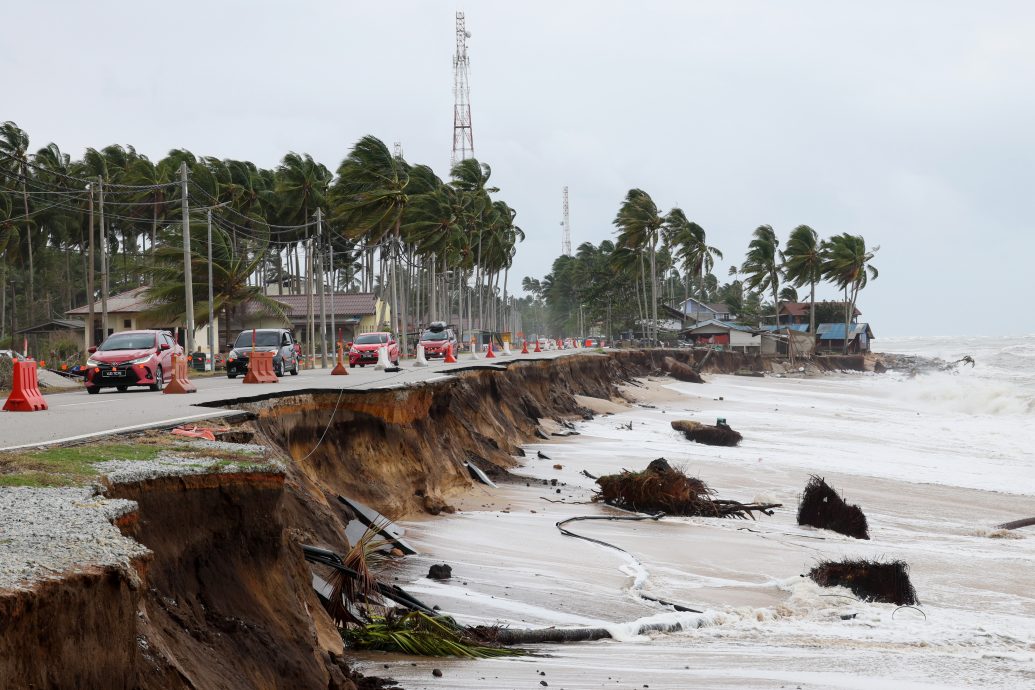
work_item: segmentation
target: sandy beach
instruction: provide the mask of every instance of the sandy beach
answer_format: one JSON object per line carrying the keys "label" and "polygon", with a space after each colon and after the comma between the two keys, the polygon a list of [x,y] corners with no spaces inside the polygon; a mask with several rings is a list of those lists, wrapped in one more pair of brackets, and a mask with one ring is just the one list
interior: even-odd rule
{"label": "sandy beach", "polygon": [[[363,672],[396,678],[405,688],[533,688],[674,688],[876,688],[1032,687],[1035,683],[1035,600],[1027,583],[1035,557],[1035,541],[1030,534],[996,532],[995,524],[1035,514],[1026,476],[1006,474],[1031,462],[1031,454],[1005,441],[977,459],[978,446],[960,444],[968,422],[917,403],[909,383],[857,375],[794,379],[712,376],[704,387],[658,379],[624,389],[631,402],[582,400],[599,415],[575,426],[580,435],[527,446],[523,465],[498,490],[480,486],[454,501],[456,515],[406,521],[407,537],[423,554],[406,559],[393,575],[399,584],[466,623],[499,624],[516,628],[606,626],[615,640],[535,648],[536,656],[487,661],[411,658],[377,654],[360,654]],[[575,532],[622,547],[628,554],[561,535],[553,524],[566,517],[617,513],[590,500],[595,482],[585,476],[640,469],[657,456],[706,481],[723,499],[780,501],[776,515],[754,521],[667,517],[657,522],[586,522],[570,525]],[[845,589],[823,589],[801,576],[818,562],[847,556],[907,561],[921,604],[916,609],[860,602]],[[872,540],[861,541],[795,524],[796,501],[811,472],[820,474],[868,515]],[[746,437],[739,448],[716,448],[690,443],[668,427],[673,418],[712,421],[722,415]],[[688,632],[642,636],[634,634],[640,621],[682,621]],[[439,583],[423,577],[436,561],[452,565],[453,579]],[[676,602],[704,613],[678,613],[640,595]],[[901,424],[909,412],[943,432]],[[996,433],[996,420],[978,420],[987,433]]]}

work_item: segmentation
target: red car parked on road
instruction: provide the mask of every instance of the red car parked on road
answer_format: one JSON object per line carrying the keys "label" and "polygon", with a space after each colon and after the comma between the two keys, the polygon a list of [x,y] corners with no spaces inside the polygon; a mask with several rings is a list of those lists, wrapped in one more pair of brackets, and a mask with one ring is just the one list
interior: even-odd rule
{"label": "red car parked on road", "polygon": [[359,335],[351,345],[349,352],[349,366],[353,369],[356,365],[363,367],[367,364],[376,364],[378,359],[378,350],[383,346],[387,346],[389,360],[397,367],[399,360],[399,346],[397,341],[391,333],[385,332],[372,332]]}
{"label": "red car parked on road", "polygon": [[95,394],[105,387],[113,387],[122,392],[130,386],[148,386],[153,392],[163,389],[167,374],[172,371],[172,354],[183,355],[183,350],[168,332],[155,330],[136,330],[116,333],[110,336],[98,347],[91,347],[84,378],[88,393]]}

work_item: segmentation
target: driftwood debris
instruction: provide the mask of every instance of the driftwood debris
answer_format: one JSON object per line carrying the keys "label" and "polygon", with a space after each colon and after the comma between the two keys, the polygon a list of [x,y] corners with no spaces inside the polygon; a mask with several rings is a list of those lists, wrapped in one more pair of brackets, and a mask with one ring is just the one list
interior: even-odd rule
{"label": "driftwood debris", "polygon": [[819,476],[812,475],[802,494],[798,509],[797,518],[798,525],[807,525],[822,529],[828,529],[858,539],[869,539],[867,519],[859,506],[847,504],[842,497]]}
{"label": "driftwood debris", "polygon": [[1035,525],[1035,516],[1030,518],[1022,519],[1001,524],[996,526],[997,529],[1011,530]]}
{"label": "driftwood debris", "polygon": [[841,561],[830,561],[821,563],[808,572],[808,576],[823,588],[841,586],[850,590],[862,600],[889,603],[902,606],[919,604],[919,600],[909,578],[907,564],[902,561],[883,562],[845,559]]}
{"label": "driftwood debris", "polygon": [[742,439],[742,435],[725,424],[715,425],[708,425],[689,420],[676,420],[671,422],[671,427],[675,430],[682,432],[688,440],[708,445],[721,446],[737,446]]}
{"label": "driftwood debris", "polygon": [[664,458],[655,459],[643,472],[630,472],[626,470],[619,474],[605,475],[595,480],[600,487],[594,499],[620,508],[648,513],[662,512],[673,515],[686,516],[753,518],[756,511],[771,515],[774,508],[782,507],[782,504],[746,504],[735,501],[714,498],[714,492],[700,479],[688,476],[679,470],[672,468]]}
{"label": "driftwood debris", "polygon": [[671,357],[665,357],[663,360],[663,368],[666,373],[680,381],[695,383],[705,383],[700,374],[691,367],[678,361]]}

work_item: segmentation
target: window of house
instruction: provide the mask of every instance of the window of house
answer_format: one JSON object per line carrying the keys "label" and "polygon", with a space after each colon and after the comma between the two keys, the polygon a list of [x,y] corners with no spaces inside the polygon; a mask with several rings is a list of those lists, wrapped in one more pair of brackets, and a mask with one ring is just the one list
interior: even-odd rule
{"label": "window of house", "polygon": [[131,319],[124,319],[123,323],[123,327],[127,329],[131,328],[132,327],[132,323]]}

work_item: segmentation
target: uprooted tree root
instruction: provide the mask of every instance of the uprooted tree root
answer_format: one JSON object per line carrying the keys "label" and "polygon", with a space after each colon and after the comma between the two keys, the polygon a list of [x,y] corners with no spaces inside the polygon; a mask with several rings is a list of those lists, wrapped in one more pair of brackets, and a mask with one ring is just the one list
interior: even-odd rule
{"label": "uprooted tree root", "polygon": [[688,440],[708,445],[732,447],[738,445],[742,439],[742,435],[724,424],[720,425],[707,425],[689,420],[676,420],[671,422],[671,427],[675,430],[682,432]]}
{"label": "uprooted tree root", "polygon": [[867,519],[859,506],[847,504],[840,495],[819,476],[812,475],[802,494],[798,509],[797,518],[798,525],[807,525],[823,529],[829,529],[857,539],[869,539]]}
{"label": "uprooted tree root", "polygon": [[695,369],[670,357],[663,358],[663,370],[675,379],[682,381],[696,383],[704,383],[703,379]]}
{"label": "uprooted tree root", "polygon": [[621,508],[648,513],[664,512],[669,515],[715,517],[754,518],[755,510],[772,516],[772,510],[783,504],[746,504],[735,501],[714,498],[714,492],[700,479],[688,476],[679,470],[672,468],[664,458],[655,459],[643,472],[630,472],[626,470],[619,474],[607,475],[597,478],[596,483],[601,487],[593,499]]}
{"label": "uprooted tree root", "polygon": [[909,578],[907,564],[902,561],[883,562],[845,559],[841,561],[830,561],[821,563],[809,571],[808,576],[822,587],[846,587],[862,600],[889,603],[899,605],[917,605],[919,601]]}

